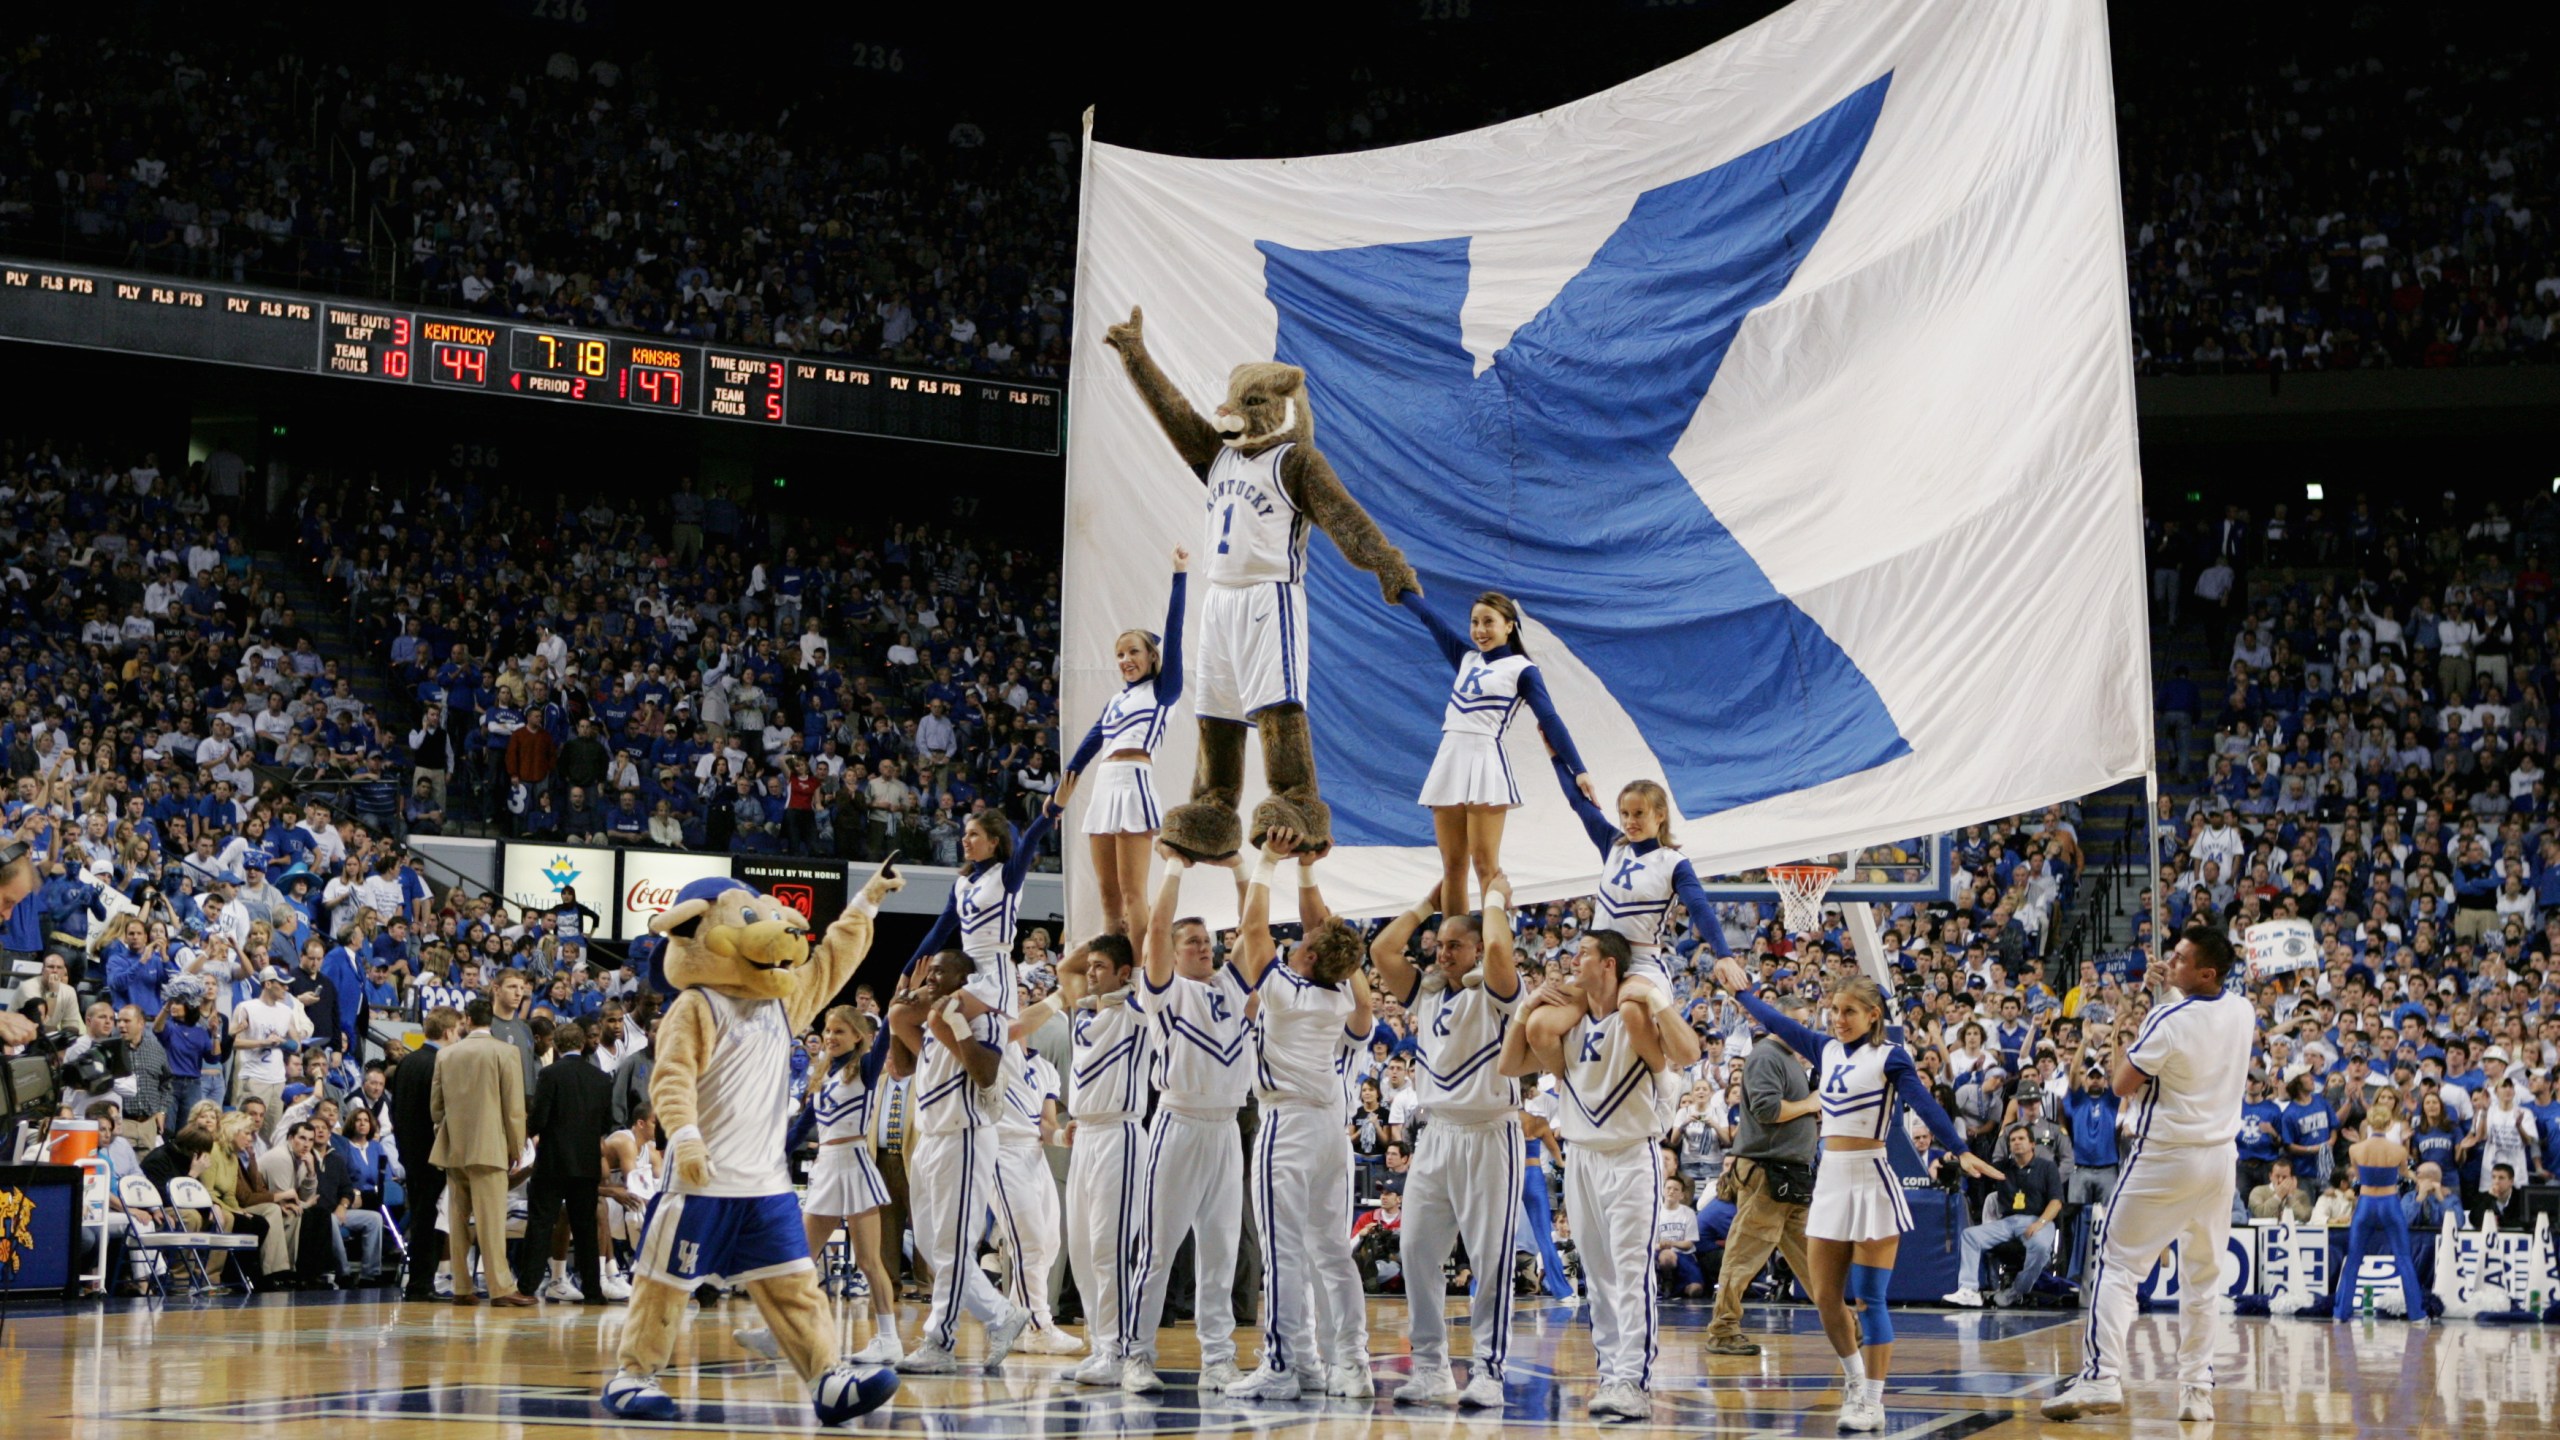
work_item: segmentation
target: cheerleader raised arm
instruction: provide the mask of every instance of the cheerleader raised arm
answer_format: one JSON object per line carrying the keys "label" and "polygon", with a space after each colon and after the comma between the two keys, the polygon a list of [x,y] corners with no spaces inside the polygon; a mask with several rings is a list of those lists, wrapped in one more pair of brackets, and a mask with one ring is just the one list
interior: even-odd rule
{"label": "cheerleader raised arm", "polygon": [[1664,937],[1672,898],[1676,895],[1687,909],[1694,930],[1718,959],[1731,954],[1709,899],[1689,860],[1678,852],[1672,833],[1667,790],[1649,778],[1631,781],[1618,792],[1615,823],[1589,796],[1589,776],[1576,773],[1571,762],[1560,755],[1551,762],[1566,798],[1603,859],[1602,870],[1594,894],[1594,927],[1613,930],[1627,938],[1634,957],[1629,979],[1634,994],[1656,993],[1666,1004],[1673,994]]}
{"label": "cheerleader raised arm", "polygon": [[1178,547],[1172,551],[1173,571],[1168,609],[1161,635],[1133,628],[1115,639],[1114,657],[1124,688],[1112,698],[1069,760],[1052,808],[1060,812],[1089,767],[1096,786],[1080,826],[1090,845],[1107,931],[1125,936],[1145,934],[1147,923],[1146,870],[1162,814],[1151,780],[1151,753],[1162,744],[1168,717],[1183,688],[1182,641],[1188,550]]}
{"label": "cheerleader raised arm", "polygon": [[1523,803],[1502,745],[1509,725],[1523,703],[1531,710],[1550,750],[1572,769],[1582,796],[1591,796],[1591,781],[1537,670],[1523,648],[1520,610],[1508,595],[1487,590],[1470,607],[1467,633],[1463,635],[1411,595],[1403,602],[1431,634],[1455,670],[1438,751],[1418,800],[1433,811],[1435,840],[1444,873],[1438,898],[1442,914],[1459,915],[1469,912],[1468,872],[1472,868],[1479,889],[1500,871],[1500,846],[1507,811]]}

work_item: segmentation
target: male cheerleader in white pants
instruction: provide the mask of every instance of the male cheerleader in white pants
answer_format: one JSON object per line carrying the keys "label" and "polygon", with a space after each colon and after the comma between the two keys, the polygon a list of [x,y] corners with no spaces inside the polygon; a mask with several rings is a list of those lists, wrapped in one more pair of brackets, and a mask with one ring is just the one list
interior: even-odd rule
{"label": "male cheerleader in white pants", "polygon": [[2044,1416],[2061,1421],[2123,1411],[2122,1368],[2139,1282],[2173,1240],[2180,1249],[2179,1420],[2214,1420],[2212,1350],[2216,1340],[2219,1262],[2228,1242],[2238,1133],[2256,1030],[2256,1014],[2244,993],[2230,984],[2237,960],[2228,938],[2217,929],[2197,924],[2186,928],[2169,960],[2167,980],[2181,997],[2154,1009],[2112,1067],[2115,1094],[2136,1104],[2135,1137],[2108,1208],[2084,1331],[2085,1366],[2067,1388],[2042,1404]]}
{"label": "male cheerleader in white pants", "polygon": [[1236,1117],[1252,1075],[1245,1053],[1249,988],[1232,964],[1215,964],[1210,929],[1198,918],[1173,919],[1186,862],[1179,852],[1159,841],[1167,866],[1153,907],[1137,1000],[1156,1032],[1159,1049],[1157,1110],[1148,1128],[1135,1292],[1122,1305],[1123,1390],[1148,1394],[1164,1388],[1153,1367],[1171,1267],[1186,1233],[1194,1238],[1195,1311],[1202,1391],[1221,1391],[1243,1377],[1235,1362],[1233,1283],[1243,1190],[1243,1154]]}
{"label": "male cheerleader in white pants", "polygon": [[975,992],[963,993],[976,966],[965,952],[946,949],[924,967],[924,984],[898,994],[886,1015],[895,1040],[888,1061],[891,1075],[908,1081],[915,1124],[907,1159],[913,1230],[933,1278],[931,1302],[920,1343],[898,1363],[902,1373],[953,1374],[959,1314],[964,1308],[987,1328],[988,1365],[1001,1364],[1032,1320],[1031,1312],[1001,1296],[974,1260],[996,1192],[994,1119],[999,1106],[1004,1022]]}
{"label": "male cheerleader in white pants", "polygon": [[994,1235],[1009,1259],[1010,1298],[1033,1313],[1033,1326],[1019,1344],[1024,1353],[1062,1355],[1081,1354],[1084,1344],[1057,1327],[1049,1309],[1048,1286],[1061,1240],[1060,1196],[1042,1138],[1048,1103],[1055,1090],[1055,1070],[1025,1047],[1026,1039],[1055,1012],[1054,996],[1026,1009],[1011,1022],[1000,1069],[1002,1100],[996,1111],[997,1154]]}
{"label": "male cheerleader in white pants", "polygon": [[[1410,935],[1436,906],[1431,896],[1384,927],[1369,948],[1383,987],[1407,1008],[1421,1054],[1415,1077],[1425,1123],[1405,1182],[1401,1248],[1410,1318],[1411,1378],[1395,1395],[1397,1403],[1501,1407],[1512,1312],[1511,1263],[1522,1212],[1524,1146],[1518,1081],[1496,1063],[1523,999],[1508,912],[1508,879],[1498,871],[1486,884],[1482,916],[1450,915],[1441,922],[1437,963],[1417,968],[1405,954]],[[1476,1281],[1470,1317],[1475,1362],[1463,1391],[1451,1376],[1441,1268],[1461,1239]]]}
{"label": "male cheerleader in white pants", "polygon": [[[1305,1390],[1344,1393],[1350,1378],[1328,1375],[1316,1349],[1317,1319],[1326,1321],[1325,1354],[1337,1373],[1355,1365],[1362,1381],[1368,1377],[1364,1315],[1353,1331],[1346,1317],[1362,1315],[1349,1209],[1351,1157],[1341,1079],[1351,1056],[1367,1043],[1374,1017],[1371,996],[1359,967],[1364,947],[1357,931],[1328,915],[1316,883],[1315,856],[1297,854],[1294,833],[1275,826],[1250,873],[1237,934],[1234,967],[1259,1000],[1252,1035],[1256,1090],[1263,1111],[1248,1185],[1264,1250],[1265,1340],[1260,1367],[1225,1390],[1231,1398],[1293,1400]],[[1285,960],[1274,963],[1275,942],[1269,925],[1270,875],[1275,866],[1295,871],[1303,937]]]}
{"label": "male cheerleader in white pants", "polygon": [[[1563,1093],[1554,1124],[1566,1143],[1565,1202],[1588,1285],[1599,1386],[1587,1409],[1594,1418],[1648,1419],[1651,1415],[1650,1371],[1658,1350],[1654,1242],[1661,1194],[1659,1124],[1653,1102],[1656,1083],[1669,1064],[1661,1028],[1649,1000],[1621,993],[1634,957],[1626,939],[1615,931],[1594,930],[1581,937],[1574,984],[1550,981],[1535,994],[1503,1039],[1498,1068],[1515,1078],[1545,1071],[1559,1076]],[[1501,1273],[1489,1259],[1473,1257],[1478,1274]],[[1517,1204],[1517,1183],[1505,1197]]]}
{"label": "male cheerleader in white pants", "polygon": [[1122,1379],[1121,1317],[1134,1286],[1130,1270],[1141,1223],[1136,1208],[1143,1196],[1140,1171],[1145,1156],[1143,1114],[1156,1051],[1155,1031],[1137,1004],[1135,954],[1127,937],[1107,932],[1067,955],[1058,965],[1059,997],[1068,1012],[1073,1047],[1068,1085],[1069,1141],[1065,1241],[1071,1272],[1083,1302],[1092,1355],[1070,1374],[1080,1384],[1117,1386]]}

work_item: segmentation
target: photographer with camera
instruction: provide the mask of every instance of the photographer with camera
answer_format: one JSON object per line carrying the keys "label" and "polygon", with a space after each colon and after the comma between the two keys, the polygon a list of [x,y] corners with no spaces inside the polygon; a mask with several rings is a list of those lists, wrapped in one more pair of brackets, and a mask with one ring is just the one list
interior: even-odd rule
{"label": "photographer with camera", "polygon": [[[1804,1228],[1811,1203],[1819,1103],[1812,1093],[1806,1062],[1773,1033],[1756,1037],[1742,1065],[1743,1101],[1719,1193],[1737,1207],[1727,1236],[1705,1348],[1709,1354],[1756,1355],[1761,1347],[1741,1334],[1740,1322],[1746,1292],[1774,1251],[1781,1251],[1795,1275],[1809,1274]],[[1790,1019],[1801,1015],[1801,1007],[1789,1002]]]}

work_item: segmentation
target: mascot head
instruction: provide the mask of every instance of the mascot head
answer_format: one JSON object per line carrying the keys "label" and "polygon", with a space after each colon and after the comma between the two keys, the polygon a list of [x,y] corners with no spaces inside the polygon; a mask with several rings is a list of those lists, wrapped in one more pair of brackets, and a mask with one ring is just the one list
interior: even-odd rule
{"label": "mascot head", "polygon": [[800,982],[801,971],[811,953],[807,922],[796,910],[735,879],[714,877],[693,881],[678,892],[675,902],[650,921],[650,929],[666,941],[656,971],[663,989],[706,988],[740,999],[791,998]]}
{"label": "mascot head", "polygon": [[1227,397],[1215,410],[1212,420],[1226,446],[1246,455],[1256,454],[1287,440],[1311,445],[1314,419],[1305,391],[1305,373],[1299,367],[1272,362],[1252,362],[1236,366],[1230,374]]}

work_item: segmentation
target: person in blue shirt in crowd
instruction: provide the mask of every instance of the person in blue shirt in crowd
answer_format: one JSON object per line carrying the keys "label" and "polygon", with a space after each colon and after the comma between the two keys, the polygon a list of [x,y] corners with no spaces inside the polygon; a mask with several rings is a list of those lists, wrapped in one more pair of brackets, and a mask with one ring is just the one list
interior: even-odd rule
{"label": "person in blue shirt in crowd", "polygon": [[2296,1175],[2309,1189],[2324,1189],[2333,1164],[2332,1147],[2336,1130],[2334,1110],[2308,1074],[2298,1074],[2287,1085],[2287,1103],[2282,1107],[2280,1134]]}
{"label": "person in blue shirt in crowd", "polygon": [[2071,1208],[2067,1272],[2076,1282],[2080,1276],[2081,1258],[2090,1247],[2082,1243],[2092,1205],[2104,1205],[2112,1198],[2120,1167],[2119,1127],[2121,1103],[2102,1070],[2093,1065],[2084,1070],[2081,1084],[2064,1095],[2061,1117],[2070,1135],[2073,1166],[2063,1197]]}
{"label": "person in blue shirt in crowd", "polygon": [[2285,1156],[2282,1107],[2270,1097],[2268,1079],[2262,1070],[2253,1069],[2249,1075],[2237,1142],[2238,1166],[2237,1189],[2242,1201],[2259,1186],[2267,1184],[2277,1162]]}

